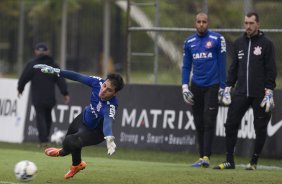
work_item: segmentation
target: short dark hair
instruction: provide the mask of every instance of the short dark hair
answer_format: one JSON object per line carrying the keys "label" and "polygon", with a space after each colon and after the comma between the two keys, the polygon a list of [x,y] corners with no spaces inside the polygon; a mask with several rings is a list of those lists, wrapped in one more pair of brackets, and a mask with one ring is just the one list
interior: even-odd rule
{"label": "short dark hair", "polygon": [[123,79],[120,74],[115,73],[111,73],[107,75],[107,79],[111,81],[112,85],[114,85],[115,89],[116,92],[120,91],[124,86],[124,82]]}
{"label": "short dark hair", "polygon": [[255,16],[256,22],[259,22],[259,15],[255,12],[250,12],[245,15],[248,17]]}

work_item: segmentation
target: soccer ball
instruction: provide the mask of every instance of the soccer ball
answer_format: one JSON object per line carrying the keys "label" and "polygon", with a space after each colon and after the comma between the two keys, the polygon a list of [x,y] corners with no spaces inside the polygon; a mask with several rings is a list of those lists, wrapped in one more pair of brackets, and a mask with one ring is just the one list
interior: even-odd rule
{"label": "soccer ball", "polygon": [[23,160],[19,162],[15,165],[14,171],[16,178],[21,181],[30,181],[34,179],[35,175],[37,172],[37,166],[32,162],[28,160]]}
{"label": "soccer ball", "polygon": [[63,131],[59,130],[57,131],[55,131],[51,136],[51,142],[52,142],[58,145],[61,145],[65,137],[65,133]]}

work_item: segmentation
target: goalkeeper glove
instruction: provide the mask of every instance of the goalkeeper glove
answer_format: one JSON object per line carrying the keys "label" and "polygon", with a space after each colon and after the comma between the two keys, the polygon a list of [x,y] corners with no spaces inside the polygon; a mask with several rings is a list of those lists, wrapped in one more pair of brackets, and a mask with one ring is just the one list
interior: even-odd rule
{"label": "goalkeeper glove", "polygon": [[275,106],[273,96],[273,90],[269,89],[265,89],[265,95],[260,105],[263,108],[265,105],[265,112],[270,112]]}
{"label": "goalkeeper glove", "polygon": [[191,105],[194,105],[193,94],[188,88],[188,86],[189,85],[185,84],[183,85],[182,86],[182,91],[183,97],[185,102]]}
{"label": "goalkeeper glove", "polygon": [[223,95],[224,93],[224,89],[222,88],[220,88],[218,92],[218,100],[219,104],[222,104]]}
{"label": "goalkeeper glove", "polygon": [[230,95],[231,91],[231,88],[233,87],[225,87],[222,98],[222,103],[225,105],[230,105],[231,103],[231,93]]}
{"label": "goalkeeper glove", "polygon": [[41,72],[46,73],[53,74],[57,74],[58,78],[59,77],[60,69],[58,68],[54,68],[50,66],[43,64],[37,64],[32,67],[36,69],[38,68],[41,69]]}
{"label": "goalkeeper glove", "polygon": [[115,151],[116,145],[114,142],[115,137],[113,136],[107,136],[103,138],[107,141],[106,142],[108,151],[107,153],[108,155],[112,155]]}

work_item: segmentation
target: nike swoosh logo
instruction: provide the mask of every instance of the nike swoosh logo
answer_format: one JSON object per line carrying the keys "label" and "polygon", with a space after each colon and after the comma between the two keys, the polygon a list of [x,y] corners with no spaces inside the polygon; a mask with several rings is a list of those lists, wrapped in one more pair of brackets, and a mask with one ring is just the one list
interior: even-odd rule
{"label": "nike swoosh logo", "polygon": [[267,129],[267,133],[269,137],[273,136],[282,126],[282,120],[279,121],[279,122],[274,125],[271,124],[271,120],[268,124]]}
{"label": "nike swoosh logo", "polygon": [[191,48],[195,47],[197,45],[191,45]]}

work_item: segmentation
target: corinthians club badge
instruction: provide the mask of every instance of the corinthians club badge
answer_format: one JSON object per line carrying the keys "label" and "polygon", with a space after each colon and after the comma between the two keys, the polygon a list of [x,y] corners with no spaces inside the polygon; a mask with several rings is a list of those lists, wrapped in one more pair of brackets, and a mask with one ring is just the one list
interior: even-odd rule
{"label": "corinthians club badge", "polygon": [[212,47],[212,43],[213,42],[209,41],[206,43],[206,48],[211,48]]}
{"label": "corinthians club badge", "polygon": [[256,46],[258,47],[254,47],[254,53],[253,51],[254,55],[261,55],[262,53],[262,47]]}

